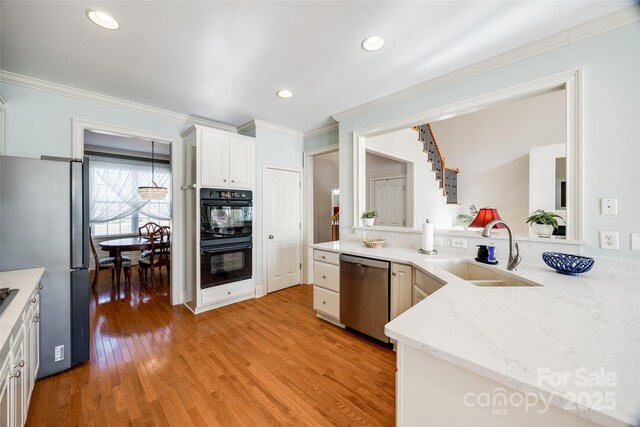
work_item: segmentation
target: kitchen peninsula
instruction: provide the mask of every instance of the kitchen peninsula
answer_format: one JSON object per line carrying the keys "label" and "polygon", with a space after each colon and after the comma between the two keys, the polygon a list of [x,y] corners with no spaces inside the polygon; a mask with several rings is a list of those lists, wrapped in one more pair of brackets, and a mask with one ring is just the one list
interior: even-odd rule
{"label": "kitchen peninsula", "polygon": [[355,255],[412,265],[415,269],[446,282],[444,286],[387,324],[385,329],[388,336],[397,341],[397,425],[440,424],[446,421],[450,424],[535,425],[588,425],[590,421],[607,425],[637,425],[640,420],[640,396],[636,390],[640,380],[640,317],[640,291],[637,277],[628,274],[607,272],[598,265],[589,273],[576,277],[558,274],[537,259],[525,259],[516,276],[543,286],[477,286],[454,275],[440,267],[447,261],[461,258],[447,254],[426,257],[415,250],[391,247],[376,249],[365,248],[360,241],[340,241],[311,245],[313,249]]}

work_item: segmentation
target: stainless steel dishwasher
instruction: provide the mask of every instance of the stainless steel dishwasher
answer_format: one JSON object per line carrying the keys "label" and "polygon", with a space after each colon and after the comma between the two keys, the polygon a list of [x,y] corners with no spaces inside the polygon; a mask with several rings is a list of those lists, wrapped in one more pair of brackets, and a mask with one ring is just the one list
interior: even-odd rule
{"label": "stainless steel dishwasher", "polygon": [[389,338],[384,333],[384,326],[389,320],[389,262],[354,256],[341,254],[340,259],[340,322],[348,327],[385,342],[389,342]]}

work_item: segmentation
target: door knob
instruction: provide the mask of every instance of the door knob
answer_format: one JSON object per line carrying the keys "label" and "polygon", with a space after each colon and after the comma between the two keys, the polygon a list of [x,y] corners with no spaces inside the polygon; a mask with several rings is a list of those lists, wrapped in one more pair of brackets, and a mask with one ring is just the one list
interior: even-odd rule
{"label": "door knob", "polygon": [[270,239],[274,239],[274,235],[271,235],[271,234],[267,237]]}

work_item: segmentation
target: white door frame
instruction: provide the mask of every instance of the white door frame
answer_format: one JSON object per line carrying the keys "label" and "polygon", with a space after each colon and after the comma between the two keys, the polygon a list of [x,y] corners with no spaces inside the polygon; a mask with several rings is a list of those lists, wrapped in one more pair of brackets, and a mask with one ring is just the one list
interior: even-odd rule
{"label": "white door frame", "polygon": [[303,249],[302,253],[303,263],[303,283],[309,284],[313,284],[313,251],[309,246],[313,241],[314,230],[313,189],[313,158],[318,155],[332,152],[339,151],[339,143],[326,146],[303,152],[304,184],[304,208],[303,215],[304,219],[303,224]]}
{"label": "white door frame", "polygon": [[268,289],[268,266],[266,232],[266,219],[265,210],[266,200],[264,196],[266,193],[266,187],[265,174],[268,169],[296,172],[299,174],[301,185],[299,189],[300,193],[300,221],[303,225],[301,230],[300,249],[301,258],[300,261],[303,265],[300,276],[301,282],[304,282],[303,277],[303,272],[305,267],[304,256],[304,240],[303,203],[303,197],[304,179],[303,168],[291,166],[287,166],[267,163],[263,163],[262,174],[262,191],[261,224],[262,270],[262,279],[261,294],[259,296],[256,288],[256,297],[267,295]]}
{"label": "white door frame", "polygon": [[118,135],[131,136],[171,144],[172,203],[172,221],[171,246],[172,262],[171,268],[170,295],[171,305],[182,304],[184,283],[181,279],[183,275],[183,255],[181,238],[183,219],[179,208],[180,190],[180,177],[182,177],[182,167],[183,163],[181,147],[178,145],[179,139],[174,137],[141,130],[128,128],[80,119],[72,118],[72,157],[81,159],[84,155],[84,130],[113,133]]}

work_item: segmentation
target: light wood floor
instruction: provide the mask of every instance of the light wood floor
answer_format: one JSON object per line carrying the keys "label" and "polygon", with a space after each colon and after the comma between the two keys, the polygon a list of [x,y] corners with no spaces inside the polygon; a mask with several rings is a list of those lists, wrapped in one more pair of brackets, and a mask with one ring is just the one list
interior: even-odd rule
{"label": "light wood floor", "polygon": [[26,421],[28,425],[148,425],[205,426],[332,425],[343,426],[355,424],[392,426],[395,422],[395,352],[377,342],[319,320],[312,309],[312,287],[303,285],[195,316],[183,306],[170,307],[167,284],[152,289],[140,285],[137,272],[133,272],[131,292],[111,292],[109,271],[102,271],[98,287],[91,300],[91,361],[67,372],[37,381]]}

